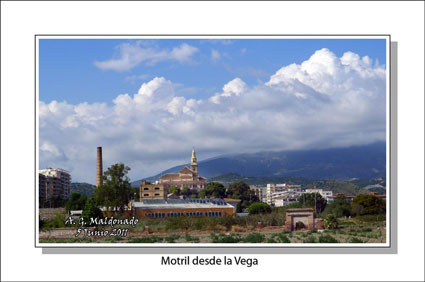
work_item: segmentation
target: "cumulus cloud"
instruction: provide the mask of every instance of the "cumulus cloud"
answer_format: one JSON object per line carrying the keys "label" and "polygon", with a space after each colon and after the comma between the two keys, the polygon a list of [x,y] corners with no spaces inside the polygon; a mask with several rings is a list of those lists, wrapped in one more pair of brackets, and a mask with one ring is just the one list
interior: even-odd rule
{"label": "cumulus cloud", "polygon": [[144,62],[149,65],[153,65],[161,61],[170,60],[174,60],[180,63],[190,62],[193,56],[198,50],[197,48],[185,43],[175,47],[170,50],[162,49],[156,47],[149,44],[147,45],[141,41],[135,44],[125,43],[118,46],[119,52],[119,56],[105,61],[94,61],[95,66],[103,70],[128,71]]}
{"label": "cumulus cloud", "polygon": [[339,147],[365,144],[385,139],[385,93],[385,67],[372,64],[371,59],[347,51],[341,58],[326,48],[317,51],[307,60],[301,63],[284,66],[273,74],[266,83],[249,87],[241,78],[235,78],[223,85],[222,91],[204,99],[189,99],[179,94],[176,84],[162,77],[156,77],[140,86],[135,94],[118,94],[111,104],[101,103],[71,105],[66,102],[52,101],[48,103],[41,101],[39,105],[40,143],[40,167],[57,166],[70,170],[74,180],[95,182],[96,157],[95,147],[104,146],[104,168],[116,162],[123,162],[132,168],[130,177],[134,180],[155,174],[171,166],[187,162],[192,146],[196,146],[200,160],[222,154],[276,150]]}
{"label": "cumulus cloud", "polygon": [[213,96],[209,99],[212,103],[219,104],[221,99],[223,99],[220,97],[225,97],[238,96],[242,93],[247,89],[247,87],[244,81],[239,78],[234,79],[223,86],[223,91],[222,93],[218,93]]}

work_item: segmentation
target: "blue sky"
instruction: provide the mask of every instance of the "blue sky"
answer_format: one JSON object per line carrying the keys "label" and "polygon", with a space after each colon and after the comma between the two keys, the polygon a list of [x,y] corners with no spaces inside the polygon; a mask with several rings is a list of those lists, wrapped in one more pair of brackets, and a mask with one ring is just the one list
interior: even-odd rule
{"label": "blue sky", "polygon": [[[344,52],[350,51],[361,56],[369,56],[375,63],[376,59],[380,64],[386,64],[385,49],[385,39],[255,39],[210,40],[194,39],[182,40],[168,39],[146,40],[88,39],[42,39],[39,44],[40,76],[40,100],[47,102],[54,100],[61,101],[66,101],[74,104],[84,102],[106,102],[111,104],[114,97],[119,93],[134,93],[142,82],[146,82],[155,77],[163,77],[181,85],[183,90],[181,94],[186,97],[200,98],[211,95],[221,90],[221,86],[236,77],[240,77],[250,86],[267,81],[269,76],[276,72],[280,67],[294,63],[300,63],[308,59],[316,50],[327,48],[338,56],[342,56]],[[154,46],[158,50],[170,50],[174,47],[186,43],[198,49],[193,55],[192,60],[181,63],[177,61],[166,60],[153,64],[142,63],[129,70],[120,71],[99,69],[93,62],[98,61],[105,61],[115,57],[119,57],[119,46],[124,43],[134,44],[142,40],[146,46]],[[211,53],[217,51],[220,57],[214,60]]]}
{"label": "blue sky", "polygon": [[131,167],[130,178],[134,180],[154,175],[173,166],[188,163],[193,145],[196,149],[198,160],[229,154],[302,149],[319,149],[363,145],[386,140],[386,42],[382,39],[229,39],[218,40],[190,39],[125,40],[107,39],[41,39],[39,43],[39,144],[40,168],[59,167],[70,171],[74,181],[95,183],[95,168],[96,146],[103,146],[104,168],[120,161]]}

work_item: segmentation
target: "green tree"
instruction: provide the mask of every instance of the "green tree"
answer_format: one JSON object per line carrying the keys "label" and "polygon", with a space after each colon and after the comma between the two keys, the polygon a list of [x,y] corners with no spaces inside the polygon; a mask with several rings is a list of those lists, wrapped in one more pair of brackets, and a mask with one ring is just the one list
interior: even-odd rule
{"label": "green tree", "polygon": [[137,187],[131,187],[129,190],[129,199],[132,200],[138,201],[139,199],[139,188]]}
{"label": "green tree", "polygon": [[73,193],[72,193],[68,201],[67,201],[65,206],[67,211],[74,210],[82,210],[85,206],[87,200],[87,196],[81,194],[76,192],[75,192]]}
{"label": "green tree", "polygon": [[200,191],[199,196],[201,198],[206,198],[204,197],[211,198],[209,197],[218,198],[225,198],[226,194],[226,190],[224,186],[220,183],[216,182],[211,182],[207,184],[205,188]]}
{"label": "green tree", "polygon": [[94,192],[95,199],[98,204],[110,208],[112,208],[116,211],[121,211],[128,204],[130,196],[131,190],[130,180],[127,175],[130,169],[130,168],[122,163],[118,163],[113,165],[104,172],[103,181],[103,185],[96,188]]}
{"label": "green tree", "polygon": [[326,215],[331,213],[335,215],[336,217],[349,216],[351,215],[351,207],[349,203],[343,194],[339,194],[335,200],[331,203],[327,205],[323,213]]}
{"label": "green tree", "polygon": [[374,214],[385,213],[385,202],[380,198],[379,198],[372,194],[358,194],[353,200],[351,204],[351,208],[352,214],[357,215],[365,215]]}
{"label": "green tree", "polygon": [[181,191],[179,187],[175,186],[172,186],[167,189],[167,193],[171,194],[172,193],[177,194],[175,195],[180,195],[181,193]]}
{"label": "green tree", "polygon": [[88,224],[91,222],[91,218],[95,219],[96,218],[103,218],[103,214],[101,210],[98,207],[96,203],[96,200],[92,197],[90,197],[87,201],[82,213],[82,217],[87,224]]}
{"label": "green tree", "polygon": [[189,198],[189,197],[192,198],[196,198],[198,197],[198,193],[196,191],[191,189],[187,187],[183,187],[180,191],[180,195],[182,195]]}
{"label": "green tree", "polygon": [[327,229],[334,229],[338,228],[338,221],[335,215],[333,214],[328,214],[323,221],[323,226]]}
{"label": "green tree", "polygon": [[298,200],[302,205],[304,207],[310,207],[314,209],[316,213],[320,213],[323,212],[325,208],[327,203],[325,199],[318,193],[305,193],[300,196]]}
{"label": "green tree", "polygon": [[271,213],[272,209],[271,208],[267,203],[259,202],[254,202],[256,203],[252,203],[248,208],[248,211],[250,215],[264,213]]}
{"label": "green tree", "polygon": [[256,196],[254,191],[250,190],[250,188],[246,183],[242,182],[234,182],[229,185],[226,194],[227,197],[235,199],[239,199],[242,201],[238,204],[237,208],[237,212],[242,212],[242,211],[247,209],[252,203],[260,201],[259,200],[257,196]]}

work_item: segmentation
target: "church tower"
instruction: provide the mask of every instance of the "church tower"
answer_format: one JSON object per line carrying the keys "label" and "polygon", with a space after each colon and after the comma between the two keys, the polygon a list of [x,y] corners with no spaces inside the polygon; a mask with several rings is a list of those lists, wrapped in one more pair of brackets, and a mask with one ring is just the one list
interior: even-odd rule
{"label": "church tower", "polygon": [[191,158],[191,170],[196,174],[193,176],[197,177],[198,175],[198,167],[196,155],[195,150],[193,147]]}

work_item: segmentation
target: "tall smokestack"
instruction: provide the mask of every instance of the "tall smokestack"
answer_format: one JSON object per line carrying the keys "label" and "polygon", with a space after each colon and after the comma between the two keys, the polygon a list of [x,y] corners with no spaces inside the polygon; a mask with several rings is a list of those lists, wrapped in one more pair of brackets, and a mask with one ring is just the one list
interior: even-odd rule
{"label": "tall smokestack", "polygon": [[103,169],[102,152],[102,147],[97,147],[97,165],[96,182],[96,187],[103,185],[103,176],[102,178],[103,173]]}

